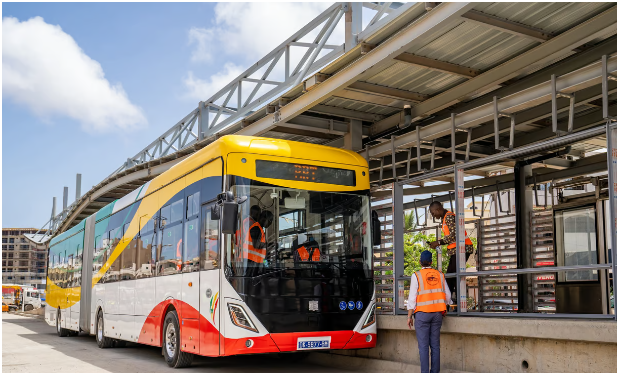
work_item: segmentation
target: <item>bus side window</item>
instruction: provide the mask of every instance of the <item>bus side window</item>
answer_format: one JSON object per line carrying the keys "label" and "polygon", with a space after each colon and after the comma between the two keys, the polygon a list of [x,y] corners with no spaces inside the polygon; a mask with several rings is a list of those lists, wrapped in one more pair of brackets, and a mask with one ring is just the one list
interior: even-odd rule
{"label": "bus side window", "polygon": [[[183,240],[182,241],[183,226],[182,211],[180,211],[180,216],[179,220],[172,221],[176,217],[169,208],[173,205],[167,205],[161,209],[161,221],[166,223],[160,223],[161,229],[161,246],[160,251],[156,265],[156,276],[172,275],[181,272],[182,266],[182,262]],[[180,200],[180,208],[183,201],[184,200]]]}
{"label": "bus side window", "polygon": [[78,244],[77,246],[77,250],[76,255],[74,261],[74,286],[79,287],[81,286],[81,281],[82,263],[83,249],[82,244]]}
{"label": "bus side window", "polygon": [[201,237],[202,242],[200,255],[202,264],[201,268],[204,270],[214,269],[218,268],[219,258],[219,239],[218,220],[211,220],[211,212],[212,204],[204,204],[201,209],[202,222]]}
{"label": "bus side window", "polygon": [[153,246],[155,236],[154,229],[154,222],[156,217],[149,218],[149,215],[145,215],[140,218],[140,233],[136,238],[136,267],[135,278],[147,278],[153,276],[152,260]]}
{"label": "bus side window", "polygon": [[199,209],[195,207],[199,204],[194,202],[199,200],[199,192],[198,192],[187,197],[187,220],[184,224],[184,239],[183,265],[182,272],[192,272],[199,271],[200,252],[199,249],[199,217],[198,215]]}

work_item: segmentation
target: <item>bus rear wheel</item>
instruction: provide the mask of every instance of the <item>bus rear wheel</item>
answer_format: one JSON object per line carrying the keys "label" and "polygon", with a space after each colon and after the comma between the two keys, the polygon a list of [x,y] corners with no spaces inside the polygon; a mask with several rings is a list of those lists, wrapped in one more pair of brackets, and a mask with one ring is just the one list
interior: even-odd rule
{"label": "bus rear wheel", "polygon": [[164,322],[163,333],[163,354],[168,365],[173,368],[179,368],[191,366],[194,355],[183,351],[181,351],[181,346],[180,329],[177,314],[175,311],[167,312]]}
{"label": "bus rear wheel", "polygon": [[69,330],[61,327],[61,312],[59,308],[57,312],[56,323],[57,335],[60,337],[65,337],[69,335]]}
{"label": "bus rear wheel", "polygon": [[97,344],[99,348],[108,348],[112,347],[113,339],[105,336],[104,333],[104,321],[103,312],[99,311],[97,315],[96,330],[96,338]]}

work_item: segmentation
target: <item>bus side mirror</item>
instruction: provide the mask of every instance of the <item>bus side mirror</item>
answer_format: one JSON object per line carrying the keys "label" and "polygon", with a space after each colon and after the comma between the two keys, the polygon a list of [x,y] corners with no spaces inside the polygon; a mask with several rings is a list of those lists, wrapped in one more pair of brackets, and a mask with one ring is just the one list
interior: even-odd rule
{"label": "bus side mirror", "polygon": [[221,230],[223,234],[235,234],[237,229],[238,215],[238,204],[235,202],[223,202],[222,209]]}
{"label": "bus side mirror", "polygon": [[372,245],[375,246],[381,245],[381,223],[378,217],[378,215],[376,211],[372,211],[371,219],[372,237]]}
{"label": "bus side mirror", "polygon": [[[218,195],[216,204],[212,208],[212,220],[221,220],[221,232],[224,234],[235,234],[237,229],[238,221],[238,202],[236,202],[232,192],[228,191]],[[245,201],[245,198],[241,203]]]}

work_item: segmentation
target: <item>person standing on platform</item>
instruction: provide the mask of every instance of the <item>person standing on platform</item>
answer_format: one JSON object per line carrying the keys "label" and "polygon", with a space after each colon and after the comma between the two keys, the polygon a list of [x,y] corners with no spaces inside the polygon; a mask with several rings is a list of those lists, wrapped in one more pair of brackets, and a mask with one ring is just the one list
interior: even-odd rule
{"label": "person standing on platform", "polygon": [[[443,238],[429,243],[429,245],[432,249],[436,249],[438,246],[447,245],[447,254],[449,257],[449,264],[446,273],[456,273],[457,257],[456,229],[457,227],[455,214],[453,212],[446,210],[440,202],[434,201],[429,205],[429,210],[434,219],[441,219]],[[474,249],[472,243],[465,230],[465,262],[467,262]],[[448,286],[455,295],[456,300],[457,288],[456,277],[446,279]]]}
{"label": "person standing on platform", "polygon": [[[409,296],[407,304],[408,314],[407,324],[410,329],[414,326],[414,317],[422,373],[440,373],[440,332],[443,318],[446,314],[446,305],[451,303],[451,294],[442,272],[431,267],[432,263],[432,253],[427,250],[421,253],[420,262],[422,269],[416,272],[411,276]],[[430,372],[429,369],[429,346],[430,348]]]}

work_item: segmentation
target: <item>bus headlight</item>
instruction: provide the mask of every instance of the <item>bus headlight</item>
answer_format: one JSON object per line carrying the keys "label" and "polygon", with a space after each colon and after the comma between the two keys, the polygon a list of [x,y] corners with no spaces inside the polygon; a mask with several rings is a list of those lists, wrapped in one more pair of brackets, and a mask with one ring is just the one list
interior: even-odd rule
{"label": "bus headlight", "polygon": [[231,320],[233,324],[239,327],[258,333],[257,329],[242,307],[238,305],[234,304],[228,304],[228,308],[230,313]]}
{"label": "bus headlight", "polygon": [[374,304],[371,309],[362,327],[362,329],[364,329],[371,325],[375,323],[376,321],[375,309],[376,305]]}

